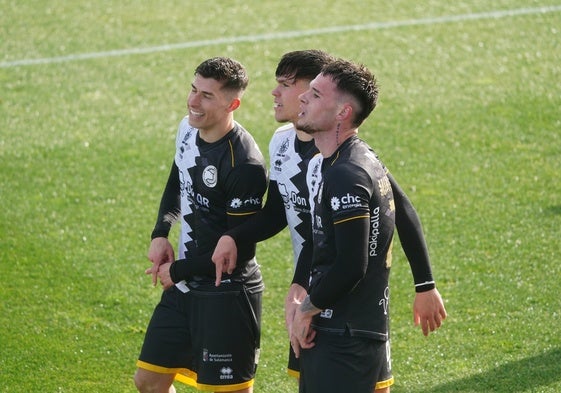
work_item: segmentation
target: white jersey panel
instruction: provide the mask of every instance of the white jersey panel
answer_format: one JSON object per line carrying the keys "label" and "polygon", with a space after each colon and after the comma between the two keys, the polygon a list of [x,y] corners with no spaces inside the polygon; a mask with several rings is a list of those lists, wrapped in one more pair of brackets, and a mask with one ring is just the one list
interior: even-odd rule
{"label": "white jersey panel", "polygon": [[294,262],[296,264],[303,246],[305,230],[309,224],[310,209],[306,184],[307,163],[310,157],[306,155],[311,152],[298,152],[296,145],[296,130],[292,124],[287,124],[277,129],[271,139],[269,146],[270,168],[269,172],[270,180],[276,182],[284,203],[287,222],[289,229],[292,243]]}

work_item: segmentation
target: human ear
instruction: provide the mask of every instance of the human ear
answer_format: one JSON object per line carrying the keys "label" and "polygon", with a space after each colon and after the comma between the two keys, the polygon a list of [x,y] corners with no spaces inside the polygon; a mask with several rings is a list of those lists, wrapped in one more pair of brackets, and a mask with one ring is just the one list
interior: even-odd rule
{"label": "human ear", "polygon": [[343,120],[347,119],[352,115],[353,111],[353,109],[351,105],[347,104],[345,104],[341,109],[338,114],[337,117],[339,120]]}
{"label": "human ear", "polygon": [[231,111],[233,111],[237,109],[241,104],[241,100],[238,98],[233,98],[228,108]]}

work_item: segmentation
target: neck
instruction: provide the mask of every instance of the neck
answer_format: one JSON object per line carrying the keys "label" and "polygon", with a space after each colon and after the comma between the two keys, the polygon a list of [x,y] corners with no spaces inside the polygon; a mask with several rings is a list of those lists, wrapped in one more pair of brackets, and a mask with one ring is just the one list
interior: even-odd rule
{"label": "neck", "polygon": [[202,140],[208,143],[212,143],[217,141],[224,137],[234,126],[235,123],[233,117],[225,121],[218,124],[212,128],[199,129],[199,135]]}
{"label": "neck", "polygon": [[331,131],[327,132],[318,132],[313,134],[315,144],[323,157],[330,157],[338,148],[342,143],[351,137],[358,133],[358,129],[354,128],[348,129],[344,129],[338,126]]}
{"label": "neck", "polygon": [[296,129],[296,131],[297,139],[303,142],[307,142],[312,140],[313,138],[313,136],[303,131]]}

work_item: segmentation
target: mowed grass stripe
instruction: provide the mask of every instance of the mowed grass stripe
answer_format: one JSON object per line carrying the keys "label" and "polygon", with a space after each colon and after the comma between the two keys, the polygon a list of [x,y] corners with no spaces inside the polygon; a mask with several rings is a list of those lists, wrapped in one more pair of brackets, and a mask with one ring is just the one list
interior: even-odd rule
{"label": "mowed grass stripe", "polygon": [[56,63],[92,59],[142,54],[146,54],[191,48],[250,42],[255,42],[286,39],[354,31],[377,30],[419,25],[428,25],[463,22],[472,20],[493,19],[526,15],[561,12],[561,5],[505,10],[500,10],[478,13],[474,13],[415,19],[401,21],[375,22],[366,24],[338,26],[307,30],[279,32],[266,34],[248,35],[202,40],[140,48],[132,48],[77,54],[47,58],[29,59],[23,59],[0,63],[0,68],[10,68],[14,67]]}

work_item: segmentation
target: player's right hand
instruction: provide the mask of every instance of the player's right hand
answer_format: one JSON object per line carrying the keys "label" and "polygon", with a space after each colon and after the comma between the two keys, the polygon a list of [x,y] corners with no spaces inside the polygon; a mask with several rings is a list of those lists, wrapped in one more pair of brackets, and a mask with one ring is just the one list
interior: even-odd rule
{"label": "player's right hand", "polygon": [[159,266],[165,263],[170,262],[170,263],[175,261],[174,251],[172,246],[168,239],[164,237],[155,237],[151,242],[150,247],[148,253],[148,258],[154,265],[150,268],[146,269],[145,274],[152,274],[152,282],[155,287],[158,281],[158,274]]}
{"label": "player's right hand", "polygon": [[235,270],[237,259],[237,247],[234,239],[230,236],[224,235],[218,241],[212,256],[212,261],[215,265],[216,275],[215,287],[220,285],[223,273],[231,274]]}

